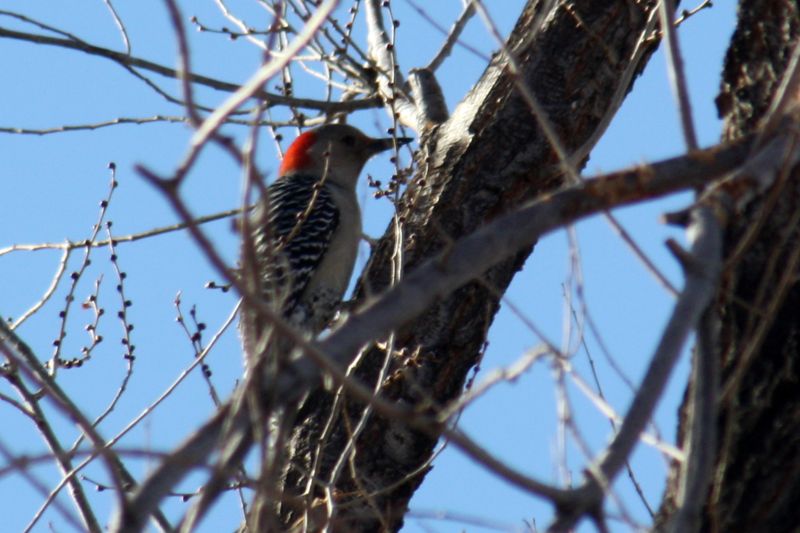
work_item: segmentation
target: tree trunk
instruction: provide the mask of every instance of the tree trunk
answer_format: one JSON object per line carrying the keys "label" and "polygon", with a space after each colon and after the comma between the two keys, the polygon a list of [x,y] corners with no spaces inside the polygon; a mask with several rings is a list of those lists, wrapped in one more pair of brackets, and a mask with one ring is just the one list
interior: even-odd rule
{"label": "tree trunk", "polygon": [[[638,74],[655,46],[651,39],[634,65],[631,59],[653,13],[654,3],[610,0],[564,4],[530,0],[506,43],[520,69],[515,75],[502,53],[496,55],[480,80],[447,121],[423,133],[417,172],[399,204],[397,218],[401,223],[403,267],[406,271],[445,248],[448,242],[468,234],[502,212],[563,184],[561,163],[515,84],[523,83],[532,91],[568,154],[580,153],[580,165],[630,88],[631,73]],[[394,336],[388,371],[379,391],[384,398],[432,412],[459,396],[470,369],[478,362],[501,296],[529,256],[529,249],[489,270],[480,280],[465,286],[434,306]],[[351,464],[347,462],[334,486],[335,531],[394,531],[401,527],[409,499],[422,481],[438,436],[418,432],[395,420],[372,416],[358,439]],[[320,455],[315,477],[326,483],[365,407],[348,398],[338,404],[329,436],[323,433],[335,401],[332,394],[321,390],[312,393],[300,410],[293,436],[292,468],[284,486],[287,494],[304,494],[318,448]],[[392,281],[397,232],[392,222],[371,259],[357,291],[358,302],[385,289]],[[367,383],[375,383],[387,358],[386,351],[373,346],[363,355],[356,374]],[[294,510],[285,509],[281,520],[287,525],[303,519]],[[314,490],[307,502],[320,497],[322,493]]]}
{"label": "tree trunk", "polygon": [[[800,527],[800,297],[800,287],[797,282],[800,241],[800,169],[791,167],[769,192],[729,224],[725,239],[727,266],[715,305],[720,319],[721,394],[718,409],[718,439],[712,481],[697,530],[717,532],[745,531],[796,532]],[[740,3],[738,25],[727,54],[718,108],[725,121],[724,139],[731,140],[756,130],[765,115],[790,58],[800,29],[800,12],[796,1],[744,0]],[[662,509],[662,520],[674,512],[676,484],[671,482]],[[681,411],[680,439],[686,431],[689,405],[685,404]],[[672,479],[677,477],[677,464]]]}

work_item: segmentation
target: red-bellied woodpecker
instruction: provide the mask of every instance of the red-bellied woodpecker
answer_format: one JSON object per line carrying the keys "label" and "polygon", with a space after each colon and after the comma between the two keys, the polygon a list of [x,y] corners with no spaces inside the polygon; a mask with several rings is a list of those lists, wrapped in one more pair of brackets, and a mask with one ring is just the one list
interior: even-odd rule
{"label": "red-bellied woodpecker", "polygon": [[[327,125],[303,133],[290,146],[281,165],[279,178],[266,189],[266,193],[248,218],[252,234],[253,254],[245,253],[242,262],[243,272],[247,275],[249,263],[254,261],[264,298],[289,321],[307,333],[316,334],[325,327],[333,316],[350,280],[361,235],[361,217],[356,195],[357,179],[365,163],[375,154],[411,142],[410,138],[370,138],[351,126]],[[254,429],[251,397],[237,396],[175,452],[176,461],[165,461],[133,494],[130,504],[132,509],[151,510],[152,505],[167,495],[167,491],[213,452],[219,449],[219,460],[188,523],[208,509],[218,493],[227,487],[226,479],[233,474],[261,432]],[[246,356],[261,356],[261,350],[252,351],[266,343],[254,310],[244,309],[241,323]],[[140,531],[147,513],[121,512],[116,520],[115,531]],[[262,407],[269,411],[271,426],[291,421],[280,411],[292,411],[291,407],[268,403]],[[282,505],[282,499],[269,494],[260,505]],[[265,396],[278,391],[267,388],[256,392]],[[272,470],[264,469],[268,480],[275,474]],[[260,377],[261,373],[254,372],[250,376]],[[290,498],[292,503],[304,498]],[[260,516],[256,510],[250,516]]]}
{"label": "red-bellied woodpecker", "polygon": [[300,135],[286,151],[277,180],[267,188],[267,193],[254,210],[250,219],[256,263],[264,297],[292,324],[313,335],[324,329],[333,317],[350,281],[362,232],[360,211],[356,195],[357,180],[366,161],[378,153],[411,142],[410,138],[371,138],[350,125],[330,124],[313,129]]}

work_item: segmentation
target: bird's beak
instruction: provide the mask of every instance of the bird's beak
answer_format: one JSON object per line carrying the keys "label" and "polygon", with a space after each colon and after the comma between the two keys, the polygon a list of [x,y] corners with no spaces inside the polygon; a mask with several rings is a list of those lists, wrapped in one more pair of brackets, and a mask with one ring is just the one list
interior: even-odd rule
{"label": "bird's beak", "polygon": [[391,149],[395,147],[395,143],[398,148],[411,142],[414,139],[410,137],[391,137],[387,138],[373,139],[368,145],[368,150],[371,156],[372,155]]}

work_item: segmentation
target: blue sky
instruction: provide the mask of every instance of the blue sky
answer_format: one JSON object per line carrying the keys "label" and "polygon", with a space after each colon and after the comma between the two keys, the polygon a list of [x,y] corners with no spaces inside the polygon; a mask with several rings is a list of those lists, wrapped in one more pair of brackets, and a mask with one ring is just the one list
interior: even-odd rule
{"label": "blue sky", "polygon": [[[115,161],[119,183],[108,214],[115,235],[125,235],[177,221],[164,199],[132,170],[137,163],[166,175],[179,163],[191,132],[181,124],[153,124],[39,136],[0,134],[0,249],[10,244],[81,240],[88,236],[109,183],[108,162]],[[215,274],[184,233],[175,233],[118,247],[119,264],[127,274],[125,289],[134,302],[129,311],[138,358],[128,393],[100,429],[107,439],[115,434],[157,397],[192,360],[191,346],[175,322],[174,298],[181,291],[185,314],[193,304],[211,336],[232,309],[235,298],[202,288]],[[9,81],[0,85],[0,126],[38,128],[99,122],[116,118],[182,113],[110,61],[56,48],[0,38],[0,64]],[[635,382],[640,377],[669,312],[672,298],[643,267],[601,217],[577,225],[586,304],[610,352]],[[558,480],[556,400],[553,369],[542,362],[513,383],[500,385],[465,411],[459,423],[475,440],[513,465],[544,480]],[[428,517],[432,511],[465,514],[519,528],[532,519],[542,529],[551,515],[549,505],[513,489],[450,447],[445,448],[416,496],[404,531],[487,531],[479,526]],[[657,53],[587,163],[586,176],[682,153],[684,146],[661,52]],[[712,101],[717,92],[724,51],[735,21],[733,2],[719,2],[680,27],[693,108],[702,146],[715,143],[721,130]],[[84,299],[102,273],[101,301],[108,312],[101,325],[107,340],[83,369],[59,372],[59,381],[88,413],[97,415],[114,395],[125,372],[116,313],[120,306],[107,250],[97,249],[76,294]],[[506,296],[556,345],[561,345],[570,270],[566,233],[562,231],[543,239]],[[120,442],[123,446],[163,450],[179,442],[214,409],[204,382],[196,372],[159,408]],[[7,0],[2,9],[19,12],[70,31],[94,44],[122,50],[121,37],[101,0],[77,0],[71,4]],[[44,251],[0,255],[0,316],[16,318],[41,297],[58,264],[60,252]],[[184,191],[194,212],[200,216],[238,205],[241,173],[228,157],[211,147],[204,152]],[[175,65],[175,41],[162,2],[142,1],[115,4],[128,29],[134,55],[167,65]],[[667,237],[683,238],[680,232],[659,223],[659,214],[685,205],[689,196],[682,195],[616,212],[620,221],[672,281],[680,287],[681,274],[663,244]],[[189,31],[195,71],[233,82],[246,80],[260,62],[258,51],[242,39],[232,42],[219,35]],[[542,341],[504,305],[493,326],[478,382],[496,368],[509,365]],[[426,64],[440,43],[440,35],[403,0],[393,0],[395,15],[399,20],[397,47],[403,71]],[[438,73],[451,110],[483,71],[485,59],[458,48]],[[4,523],[10,532],[23,528],[43,499],[19,476],[0,476],[0,501],[15,503],[4,507]],[[68,283],[63,283],[50,302],[18,330],[42,358],[50,356]],[[1,441],[17,453],[40,454],[47,449],[28,421],[0,401]],[[224,397],[241,373],[240,349],[232,327],[209,358],[214,383]],[[610,436],[609,422],[571,384],[568,388],[578,424],[593,452],[599,451]],[[641,444],[631,462],[652,506],[659,503],[666,466],[661,454]],[[622,413],[632,395],[606,363],[595,338],[586,337],[609,403]],[[676,410],[689,364],[685,356],[655,419],[666,441],[673,439]],[[364,185],[365,232],[381,236],[392,213],[387,202],[370,198]],[[236,261],[236,237],[227,221],[206,226],[226,260]],[[227,25],[212,2],[181,2],[185,19],[194,14],[209,27]],[[82,327],[92,316],[77,307],[71,311],[66,351],[75,355],[85,342]],[[231,496],[204,521],[202,531],[215,531],[234,522],[238,506]],[[489,9],[505,36],[512,27],[522,0],[489,3]],[[469,25],[462,39],[487,55],[497,47],[477,17]],[[352,121],[373,135],[390,124],[382,109],[355,114]],[[425,7],[447,28],[460,11],[460,1],[442,0]],[[616,484],[630,514],[645,524],[648,516],[623,477]],[[266,176],[274,176],[278,157],[266,131],[257,160]],[[230,5],[254,24],[267,24],[266,14],[243,0]],[[579,479],[583,461],[574,444],[567,443],[568,465],[573,479]],[[49,463],[30,470],[51,487],[59,477]],[[210,107],[221,102],[227,94],[198,88],[197,97]],[[43,532],[50,520],[60,532],[70,528],[51,510],[34,530]],[[585,350],[579,350],[572,361],[582,377],[590,378]],[[386,160],[372,162],[366,171],[377,178],[392,172]],[[106,520],[114,499],[106,492],[93,496]],[[298,81],[297,92],[319,97],[321,84]],[[66,435],[77,434],[69,422],[57,416],[56,428]],[[177,82],[153,77],[173,94],[180,94]],[[33,29],[0,15],[1,27]],[[165,506],[178,516],[186,506],[176,498]],[[86,470],[91,479],[104,480],[104,471],[93,465]],[[246,129],[229,126],[225,132],[243,141]],[[146,461],[130,461],[137,476],[147,470]],[[78,268],[82,253],[74,253],[69,269]],[[183,490],[196,489],[199,478],[184,483]],[[0,392],[13,394],[3,383]]]}

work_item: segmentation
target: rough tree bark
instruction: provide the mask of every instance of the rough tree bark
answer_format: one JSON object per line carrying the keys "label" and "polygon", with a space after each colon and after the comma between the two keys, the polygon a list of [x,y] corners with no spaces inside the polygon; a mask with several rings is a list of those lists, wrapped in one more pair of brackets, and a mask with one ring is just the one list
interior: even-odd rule
{"label": "rough tree bark", "polygon": [[[501,53],[494,57],[481,79],[447,121],[423,133],[418,170],[400,204],[397,216],[403,225],[403,268],[407,271],[447,246],[448,240],[465,236],[498,214],[562,184],[564,175],[559,160],[515,84],[519,81],[527,85],[538,100],[568,153],[586,153],[630,86],[622,72],[641,70],[657,40],[649,40],[635,65],[630,60],[652,17],[655,3],[612,0],[563,4],[530,0],[506,43],[521,71],[514,75]],[[470,369],[479,361],[488,329],[498,308],[499,298],[530,254],[530,249],[486,272],[480,282],[470,283],[436,305],[395,335],[389,376],[381,385],[380,394],[385,398],[433,412],[458,396]],[[410,498],[423,479],[437,437],[412,430],[399,422],[373,416],[357,442],[351,468],[345,467],[335,486],[335,531],[398,530]],[[293,440],[292,469],[284,489],[290,494],[304,493],[317,449],[322,449],[316,478],[326,482],[365,406],[349,399],[339,404],[332,433],[322,438],[334,402],[332,394],[317,390],[306,400],[300,412]],[[363,275],[356,298],[360,301],[388,286],[391,281],[396,232],[391,223]],[[374,346],[363,357],[356,373],[368,383],[374,383],[386,358],[386,352]],[[287,525],[303,519],[294,510],[284,508],[282,520]],[[316,490],[308,499],[323,497]]]}
{"label": "rough tree bark", "polygon": [[[720,318],[721,395],[718,407],[718,438],[712,479],[697,530],[714,532],[745,531],[796,532],[800,526],[800,364],[800,286],[797,279],[800,242],[800,168],[790,168],[770,192],[729,225],[725,238],[727,267],[715,306]],[[767,111],[792,54],[800,29],[800,8],[796,1],[744,0],[740,3],[738,25],[727,53],[718,108],[725,121],[724,138],[731,141],[757,129]],[[671,482],[662,507],[662,520],[673,512],[677,486]],[[690,405],[685,403],[681,411],[680,438],[685,432]],[[672,477],[677,477],[677,464]]]}

